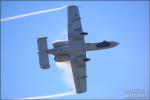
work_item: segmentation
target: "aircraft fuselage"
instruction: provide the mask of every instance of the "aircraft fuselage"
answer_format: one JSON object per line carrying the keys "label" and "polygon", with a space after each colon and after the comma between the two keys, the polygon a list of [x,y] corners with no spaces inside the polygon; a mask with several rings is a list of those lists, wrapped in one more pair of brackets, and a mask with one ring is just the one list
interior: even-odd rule
{"label": "aircraft fuselage", "polygon": [[90,51],[101,50],[111,48],[116,46],[119,44],[117,42],[109,41],[110,42],[104,41],[103,42],[97,43],[89,43],[74,45],[76,44],[72,45],[74,44],[69,44],[58,47],[54,47],[54,48],[48,50],[48,53],[51,54],[55,55],[64,54],[71,54],[76,52],[85,51]]}

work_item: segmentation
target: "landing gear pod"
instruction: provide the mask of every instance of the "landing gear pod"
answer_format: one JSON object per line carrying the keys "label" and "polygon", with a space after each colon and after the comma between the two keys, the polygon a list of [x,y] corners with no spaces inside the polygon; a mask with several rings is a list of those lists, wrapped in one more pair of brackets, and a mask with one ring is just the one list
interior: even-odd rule
{"label": "landing gear pod", "polygon": [[90,58],[84,58],[83,61],[90,61]]}
{"label": "landing gear pod", "polygon": [[88,35],[88,33],[86,32],[82,32],[81,35]]}

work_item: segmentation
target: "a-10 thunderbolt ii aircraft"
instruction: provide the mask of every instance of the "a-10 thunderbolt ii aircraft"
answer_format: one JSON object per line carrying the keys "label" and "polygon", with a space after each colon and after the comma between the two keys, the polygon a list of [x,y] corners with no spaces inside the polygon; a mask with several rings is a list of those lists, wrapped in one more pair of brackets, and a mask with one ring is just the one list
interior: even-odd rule
{"label": "a-10 thunderbolt ii aircraft", "polygon": [[71,66],[74,80],[76,91],[76,93],[82,93],[87,91],[87,79],[86,66],[86,62],[90,60],[90,59],[86,57],[86,51],[90,51],[101,50],[111,48],[117,46],[119,43],[111,41],[106,41],[95,43],[85,43],[84,36],[88,34],[87,32],[83,32],[79,13],[78,8],[77,6],[71,5],[73,6],[68,6],[68,41],[61,41],[53,43],[54,48],[50,49],[47,48],[47,37],[44,37],[38,38],[37,43],[38,41],[38,49],[39,59],[40,65],[42,69],[47,69],[50,67],[49,63],[48,54],[51,54],[55,56],[54,60],[57,62],[61,62],[70,61]]}

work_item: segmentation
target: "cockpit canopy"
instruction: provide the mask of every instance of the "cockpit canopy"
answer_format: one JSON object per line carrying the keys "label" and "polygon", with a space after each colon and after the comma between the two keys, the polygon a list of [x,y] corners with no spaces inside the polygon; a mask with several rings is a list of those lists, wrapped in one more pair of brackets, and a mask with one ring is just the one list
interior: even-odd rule
{"label": "cockpit canopy", "polygon": [[102,41],[104,42],[97,43],[96,46],[96,47],[100,48],[103,47],[107,47],[111,45],[110,42],[106,41]]}

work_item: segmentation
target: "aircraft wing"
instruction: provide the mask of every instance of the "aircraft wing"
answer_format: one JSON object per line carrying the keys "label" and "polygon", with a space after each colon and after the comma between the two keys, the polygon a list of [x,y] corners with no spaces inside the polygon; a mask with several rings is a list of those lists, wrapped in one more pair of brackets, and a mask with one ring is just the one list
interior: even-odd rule
{"label": "aircraft wing", "polygon": [[[86,62],[82,60],[85,58],[86,58],[86,53],[85,51],[81,51],[79,52],[75,52],[72,54],[70,54],[70,59],[73,75],[76,91],[77,93],[81,93],[86,92],[87,88],[86,71]],[[73,44],[83,44],[85,43],[84,39],[84,35],[80,34],[83,32],[79,13],[78,8],[77,6],[68,6],[68,43],[72,45]]]}
{"label": "aircraft wing", "polygon": [[81,19],[79,14],[78,7],[76,6],[68,6],[68,42],[71,44],[83,44],[84,42],[84,35],[81,35],[82,31],[83,33],[81,22],[80,18]]}
{"label": "aircraft wing", "polygon": [[70,59],[72,70],[74,80],[76,91],[77,93],[81,93],[86,92],[87,88],[87,83],[86,76],[87,78],[86,73],[86,62],[82,60],[85,58],[86,58],[86,52],[84,51],[80,51],[82,52],[78,52],[70,55]]}

